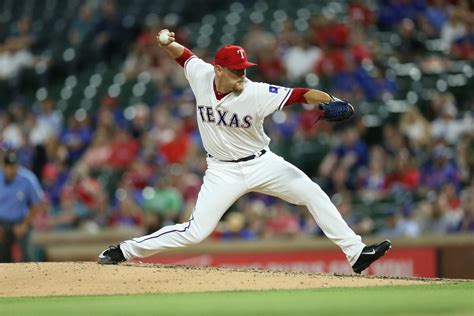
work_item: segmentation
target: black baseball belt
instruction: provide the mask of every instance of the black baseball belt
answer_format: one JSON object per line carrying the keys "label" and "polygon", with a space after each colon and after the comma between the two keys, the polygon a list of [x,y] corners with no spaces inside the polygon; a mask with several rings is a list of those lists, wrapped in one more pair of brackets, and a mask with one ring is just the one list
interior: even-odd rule
{"label": "black baseball belt", "polygon": [[[248,161],[259,157],[263,155],[267,152],[266,149],[263,149],[258,152],[252,155],[238,159],[234,160],[222,160],[216,159],[223,162],[235,162],[233,163]],[[208,157],[213,158],[214,158],[211,154],[207,154]]]}

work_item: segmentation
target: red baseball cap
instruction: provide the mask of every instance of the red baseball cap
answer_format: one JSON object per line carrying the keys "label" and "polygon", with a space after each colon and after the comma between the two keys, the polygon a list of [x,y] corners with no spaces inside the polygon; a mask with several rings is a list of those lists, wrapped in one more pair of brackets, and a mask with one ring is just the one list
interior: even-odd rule
{"label": "red baseball cap", "polygon": [[245,51],[242,47],[234,45],[226,45],[218,50],[215,56],[215,65],[219,65],[231,69],[243,69],[252,66],[256,66],[257,64],[249,62],[247,59],[247,55]]}

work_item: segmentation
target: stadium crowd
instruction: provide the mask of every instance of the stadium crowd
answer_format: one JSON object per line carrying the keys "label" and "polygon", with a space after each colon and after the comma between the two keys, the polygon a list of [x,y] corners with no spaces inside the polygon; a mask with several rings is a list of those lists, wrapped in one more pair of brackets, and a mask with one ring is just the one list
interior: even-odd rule
{"label": "stadium crowd", "polygon": [[[77,64],[73,71],[80,71],[101,61],[119,64],[127,80],[148,72],[157,91],[153,98],[134,104],[121,104],[116,96],[103,94],[97,112],[77,111],[66,117],[57,106],[57,100],[49,96],[37,102],[25,95],[15,95],[3,102],[0,114],[0,140],[3,147],[16,149],[22,165],[32,170],[39,178],[48,200],[49,210],[36,218],[35,230],[81,229],[96,230],[106,227],[137,226],[152,232],[164,225],[187,220],[193,207],[205,167],[205,153],[198,136],[194,101],[180,66],[171,62],[158,47],[155,37],[159,28],[168,27],[177,32],[177,39],[203,58],[212,61],[213,51],[195,44],[185,20],[176,19],[157,19],[153,14],[134,30],[125,28],[119,3],[109,1],[84,1],[68,31],[69,46],[77,48]],[[333,125],[323,122],[314,123],[315,110],[304,105],[276,113],[266,123],[267,134],[272,138],[271,148],[299,166],[329,194],[348,223],[357,233],[415,237],[424,234],[445,234],[474,231],[474,99],[460,97],[446,89],[434,92],[426,107],[407,100],[405,110],[373,128],[361,114],[347,124]],[[446,67],[450,62],[462,60],[471,66],[474,60],[474,8],[468,1],[428,0],[406,1],[380,0],[368,5],[366,1],[346,1],[342,20],[328,11],[310,14],[306,26],[290,17],[282,18],[279,32],[256,20],[244,30],[241,43],[258,66],[249,76],[254,81],[260,80],[292,87],[322,84],[333,95],[350,100],[355,107],[364,102],[380,105],[398,97],[401,89],[387,66],[387,62],[414,63],[427,69]],[[210,238],[254,240],[258,238],[322,234],[307,211],[276,199],[256,194],[248,194],[237,202],[224,217]],[[12,30],[2,29],[0,48],[0,66],[0,79],[5,83],[13,82],[21,69],[31,67],[58,68],[54,57],[35,56],[33,46],[38,35],[28,30],[28,16],[17,20]],[[442,48],[431,64],[425,64],[430,55],[426,42],[437,39]],[[395,43],[383,42],[373,35],[374,30],[395,36]],[[232,8],[251,7],[251,2],[244,1]]]}

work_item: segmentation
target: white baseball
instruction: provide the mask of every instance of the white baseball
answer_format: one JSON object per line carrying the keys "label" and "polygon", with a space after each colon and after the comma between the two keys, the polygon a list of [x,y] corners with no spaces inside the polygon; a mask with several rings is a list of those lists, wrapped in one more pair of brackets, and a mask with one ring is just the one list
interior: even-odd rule
{"label": "white baseball", "polygon": [[169,43],[169,33],[165,32],[164,32],[159,35],[159,40],[161,44],[165,45]]}

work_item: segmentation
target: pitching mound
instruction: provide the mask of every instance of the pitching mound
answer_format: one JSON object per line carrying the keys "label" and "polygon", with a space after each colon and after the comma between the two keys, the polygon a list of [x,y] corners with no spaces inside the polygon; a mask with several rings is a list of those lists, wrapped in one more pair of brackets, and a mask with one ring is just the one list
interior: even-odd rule
{"label": "pitching mound", "polygon": [[418,284],[429,282],[440,282],[440,280],[388,278],[325,274],[260,270],[242,270],[218,268],[188,267],[145,264],[124,264],[115,266],[101,265],[91,262],[62,262],[60,263],[42,263],[0,264],[0,296],[7,297],[30,296],[54,296],[99,295],[153,293],[197,292],[220,291],[323,288],[334,287],[355,287]]}

